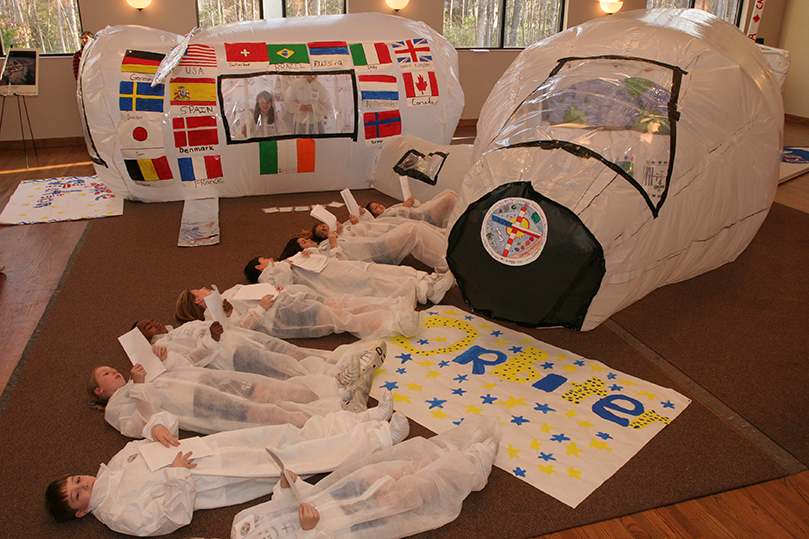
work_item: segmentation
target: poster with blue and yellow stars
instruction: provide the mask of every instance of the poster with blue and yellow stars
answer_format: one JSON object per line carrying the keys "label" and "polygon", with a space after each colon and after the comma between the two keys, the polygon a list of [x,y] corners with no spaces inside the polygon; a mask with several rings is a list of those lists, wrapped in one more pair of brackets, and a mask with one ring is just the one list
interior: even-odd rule
{"label": "poster with blue and yellow stars", "polygon": [[575,508],[689,405],[690,400],[673,390],[655,385],[615,370],[602,363],[573,354],[453,307],[436,306],[420,313],[420,328],[415,338],[395,337],[389,340],[386,360],[376,374],[372,396],[378,399],[386,389],[393,393],[395,409],[434,432],[444,432],[473,414],[496,416],[502,424],[503,434],[495,465],[570,506]]}

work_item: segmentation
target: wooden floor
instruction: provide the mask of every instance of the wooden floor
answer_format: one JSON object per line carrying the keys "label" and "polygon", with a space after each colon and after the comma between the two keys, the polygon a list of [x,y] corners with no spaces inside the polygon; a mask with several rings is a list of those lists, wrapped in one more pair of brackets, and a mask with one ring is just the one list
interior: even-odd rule
{"label": "wooden floor", "polygon": [[[809,537],[809,470],[789,477],[594,524],[542,536],[557,539],[598,538],[774,538]],[[14,387],[14,372],[51,300],[87,225],[86,221],[0,227],[0,262],[7,267],[0,277],[0,390]],[[0,210],[21,181],[54,177],[92,175],[94,171],[85,147],[38,148],[38,156],[28,149],[28,170],[23,150],[0,150]],[[809,173],[779,185],[775,201],[809,213]],[[809,126],[790,122],[785,125],[785,146],[809,147]],[[472,143],[475,129],[459,129],[454,143]],[[4,393],[0,405],[0,414],[8,394]]]}

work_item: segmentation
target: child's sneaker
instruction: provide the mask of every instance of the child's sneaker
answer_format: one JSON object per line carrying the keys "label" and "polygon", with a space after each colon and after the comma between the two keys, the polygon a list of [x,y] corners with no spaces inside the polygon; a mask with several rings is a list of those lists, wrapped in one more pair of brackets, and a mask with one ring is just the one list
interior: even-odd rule
{"label": "child's sneaker", "polygon": [[378,419],[384,421],[388,421],[391,417],[393,413],[393,399],[391,391],[386,391],[382,396],[379,401],[378,405],[375,409],[378,414]]}
{"label": "child's sneaker", "polygon": [[350,359],[340,372],[335,375],[335,377],[341,386],[347,388],[359,379],[361,372],[361,363],[360,358],[355,356]]}
{"label": "child's sneaker", "polygon": [[352,395],[348,402],[343,403],[343,409],[355,413],[361,413],[367,410],[367,397],[363,395],[361,391],[355,391]]}
{"label": "child's sneaker", "polygon": [[406,312],[397,313],[396,319],[398,328],[394,329],[404,336],[410,338],[415,336],[418,330],[419,320],[419,314],[415,311],[404,311]]}
{"label": "child's sneaker", "polygon": [[433,282],[427,297],[432,303],[436,304],[440,303],[446,293],[455,284],[455,280],[453,276],[450,272],[445,272],[447,273],[440,274]]}
{"label": "child's sneaker", "polygon": [[394,445],[403,441],[409,433],[409,423],[407,417],[399,411],[393,413],[390,422],[390,433]]}
{"label": "child's sneaker", "polygon": [[386,353],[387,349],[386,342],[382,341],[372,348],[364,352],[360,357],[360,370],[364,373],[369,367],[375,370],[381,367],[386,357]]}
{"label": "child's sneaker", "polygon": [[492,449],[495,456],[497,455],[499,448],[499,442],[496,438],[492,437],[490,437],[485,440],[482,443]]}

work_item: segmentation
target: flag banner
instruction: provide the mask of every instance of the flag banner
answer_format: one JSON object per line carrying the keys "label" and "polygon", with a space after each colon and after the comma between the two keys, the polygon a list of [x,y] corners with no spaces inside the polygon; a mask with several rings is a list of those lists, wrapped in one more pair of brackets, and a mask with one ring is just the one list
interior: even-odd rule
{"label": "flag banner", "polygon": [[125,72],[151,74],[155,74],[159,66],[165,55],[153,52],[133,50],[127,50],[122,61],[121,67],[121,71]]}
{"label": "flag banner", "polygon": [[309,69],[309,62],[308,49],[305,44],[267,44],[270,65],[277,70],[292,69]]}
{"label": "flag banner", "polygon": [[175,147],[179,148],[209,146],[218,145],[219,141],[217,127],[217,120],[216,116],[189,116],[187,117],[179,117],[173,118],[172,123],[174,135]]}
{"label": "flag banner", "polygon": [[402,70],[419,69],[423,69],[432,66],[432,55],[429,44],[426,38],[417,38],[409,40],[399,41],[391,43],[391,47],[398,64]]}
{"label": "flag banner", "polygon": [[246,67],[252,69],[266,69],[269,65],[268,49],[266,43],[260,42],[250,42],[248,43],[225,43],[226,59],[230,68]]}
{"label": "flag banner", "polygon": [[[217,64],[216,53],[214,48],[210,46],[201,44],[189,44],[177,67],[200,67],[204,68],[209,67],[216,68]],[[191,71],[191,74],[199,74],[195,71]]]}
{"label": "flag banner", "polygon": [[390,49],[387,43],[352,43],[349,47],[353,62],[355,67],[363,67],[369,70],[374,70],[385,65],[393,66],[393,60],[391,56]]}
{"label": "flag banner", "polygon": [[384,138],[401,135],[402,131],[401,113],[397,110],[389,110],[391,111],[371,112],[364,113],[365,140],[367,145],[382,144]]}
{"label": "flag banner", "polygon": [[300,173],[315,172],[315,139],[287,139],[286,140],[266,141],[259,142],[260,174],[264,175],[273,174]]}
{"label": "flag banner", "polygon": [[124,163],[131,179],[135,181],[153,181],[174,179],[166,156],[155,158],[124,159]]}
{"label": "flag banner", "polygon": [[368,109],[382,107],[387,108],[396,107],[399,99],[398,84],[398,80],[395,75],[381,74],[359,74],[358,78],[360,93],[364,108]]}
{"label": "flag banner", "polygon": [[407,101],[409,106],[417,106],[434,104],[438,103],[439,90],[435,72],[431,71],[412,71],[402,73]]}
{"label": "flag banner", "polygon": [[120,81],[119,90],[119,107],[121,111],[150,112],[163,112],[164,90],[164,84],[159,84],[153,87],[147,82]]}
{"label": "flag banner", "polygon": [[216,106],[216,81],[212,78],[182,78],[174,78],[170,80],[170,105]]}
{"label": "flag banner", "polygon": [[415,337],[398,336],[388,341],[387,358],[376,374],[372,396],[378,400],[386,389],[392,391],[395,409],[437,434],[445,432],[473,414],[497,417],[503,426],[503,434],[495,464],[505,471],[572,507],[576,507],[687,407],[690,400],[676,392],[615,370],[603,363],[582,357],[450,306],[439,306],[420,312],[420,325]]}
{"label": "flag banner", "polygon": [[53,222],[97,218],[123,214],[123,198],[115,196],[96,176],[82,177],[72,176],[37,180],[21,181],[0,215],[0,224],[8,225]]}
{"label": "flag banner", "polygon": [[160,149],[164,148],[163,127],[163,121],[130,120],[119,123],[118,131],[120,146],[121,150],[139,150]]}
{"label": "flag banner", "polygon": [[323,41],[321,42],[311,42],[307,43],[311,67],[315,69],[349,68],[352,66],[347,42],[341,41]]}
{"label": "flag banner", "polygon": [[195,182],[199,180],[213,179],[222,178],[223,174],[221,164],[221,160],[219,155],[198,155],[200,156],[184,157],[178,158],[178,166],[180,170],[180,177],[183,182]]}

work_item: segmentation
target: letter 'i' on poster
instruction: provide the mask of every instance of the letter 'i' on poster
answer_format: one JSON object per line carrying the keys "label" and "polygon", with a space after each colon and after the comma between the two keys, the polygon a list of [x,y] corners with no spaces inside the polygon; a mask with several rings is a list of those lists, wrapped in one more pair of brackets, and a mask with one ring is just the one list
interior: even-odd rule
{"label": "letter 'i' on poster", "polygon": [[259,143],[260,159],[260,174],[298,173],[315,172],[315,139],[287,139],[289,140],[265,141]]}

